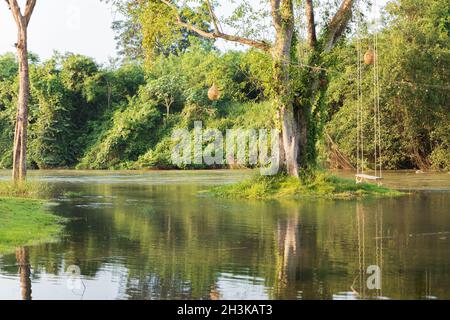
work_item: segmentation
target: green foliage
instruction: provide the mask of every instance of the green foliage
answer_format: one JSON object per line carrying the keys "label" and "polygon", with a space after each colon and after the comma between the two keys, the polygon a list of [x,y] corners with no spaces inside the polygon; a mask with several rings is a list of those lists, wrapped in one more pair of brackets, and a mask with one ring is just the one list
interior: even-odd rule
{"label": "green foliage", "polygon": [[137,162],[137,166],[141,168],[146,168],[169,169],[174,169],[177,167],[173,165],[171,158],[172,150],[174,146],[171,138],[167,136],[162,139],[156,146],[156,147],[151,149],[145,154],[140,157]]}
{"label": "green foliage", "polygon": [[351,180],[338,178],[325,172],[316,172],[312,175],[310,174],[304,175],[299,179],[280,174],[273,176],[263,176],[257,175],[251,179],[232,185],[227,185],[213,188],[209,192],[215,196],[227,198],[264,199],[272,199],[295,198],[295,199],[308,198],[343,199],[347,200],[365,197],[389,197],[403,195],[400,192],[370,184],[357,184]]}
{"label": "green foliage", "polygon": [[[174,54],[178,54],[184,51],[193,44],[197,44],[206,48],[211,48],[211,41],[199,37],[196,33],[182,29],[177,23],[176,15],[174,10],[160,1],[154,0],[138,2],[132,11],[129,11],[131,18],[139,24],[142,34],[142,44],[145,50],[145,57],[148,63],[152,63],[157,56],[161,54],[165,55]],[[184,20],[201,29],[206,31],[210,31],[208,20],[208,10],[205,3],[193,8],[187,6],[181,7],[181,14]]]}
{"label": "green foliage", "polygon": [[[257,50],[220,52],[190,33],[173,27],[174,15],[169,8],[156,1],[117,1],[121,10],[144,39],[144,45],[152,48],[150,65],[146,69],[137,61],[124,60],[121,66],[101,67],[88,57],[71,54],[56,54],[49,60],[42,63],[30,55],[31,92],[29,138],[29,168],[170,168],[171,131],[175,128],[192,129],[195,121],[202,121],[204,126],[224,131],[231,128],[279,128],[276,113],[273,61],[270,55]],[[385,169],[414,168],[449,169],[450,150],[448,68],[450,59],[448,9],[443,1],[433,0],[426,7],[412,0],[400,0],[387,6],[388,15],[380,38],[381,96],[383,139],[383,165]],[[354,38],[343,40],[335,50],[322,56],[311,55],[300,37],[296,37],[290,74],[295,94],[295,110],[305,110],[308,127],[308,147],[301,149],[302,157],[317,158],[315,141],[320,137],[323,126],[345,155],[356,163],[356,51]],[[0,168],[10,168],[18,92],[17,63],[12,53],[0,57]],[[363,74],[364,104],[366,108],[365,127],[367,162],[373,164],[372,66],[364,66]],[[204,5],[189,9],[187,5],[180,8],[184,19],[209,31],[209,15]],[[255,18],[258,13],[245,5],[237,10],[233,19]],[[222,94],[219,101],[211,102],[206,92],[215,83]],[[321,92],[312,98],[309,83],[320,77]],[[300,67],[296,63],[326,66],[327,71]],[[363,48],[370,46],[372,35],[365,34]],[[321,148],[321,159],[327,159],[327,148]]]}
{"label": "green foliage", "polygon": [[48,197],[53,194],[53,189],[51,185],[44,183],[37,182],[31,181],[23,182],[19,184],[14,184],[8,181],[0,181],[0,197],[6,197],[17,198],[15,197],[24,198],[34,198],[32,199]]}
{"label": "green foliage", "polygon": [[[383,154],[382,160],[386,169],[405,168],[422,168],[449,169],[446,159],[450,158],[449,137],[449,107],[450,96],[448,86],[450,57],[448,11],[445,1],[435,0],[423,4],[413,0],[403,0],[389,4],[387,8],[389,18],[386,26],[379,37],[379,50]],[[352,42],[343,44],[328,57],[332,69],[329,89],[327,93],[328,116],[332,120],[327,124],[327,129],[342,151],[355,161],[356,149],[356,45]],[[373,163],[374,146],[373,141],[373,66],[365,66],[363,72],[364,105],[366,109],[364,132],[366,139],[366,152],[369,162]],[[363,42],[365,49],[371,44],[372,40],[370,34]]]}
{"label": "green foliage", "polygon": [[129,106],[123,110],[118,110],[113,114],[110,127],[98,137],[97,142],[91,147],[78,166],[79,168],[102,169],[120,167],[120,163],[126,161],[136,161],[140,155],[144,153],[157,142],[157,133],[158,124],[162,123],[162,115],[157,109],[154,101],[143,101],[139,95],[131,100]]}
{"label": "green foliage", "polygon": [[0,57],[0,81],[8,80],[13,79],[16,75],[18,71],[18,65],[16,61],[15,57],[12,53],[8,53]]}
{"label": "green foliage", "polygon": [[32,88],[34,101],[37,101],[37,112],[33,112],[32,121],[30,128],[30,156],[31,160],[37,167],[42,169],[58,167],[67,167],[71,165],[75,162],[75,149],[77,146],[73,143],[75,139],[75,125],[72,120],[73,108],[75,107],[71,104],[70,91],[65,86],[63,80],[53,68],[51,64],[39,69],[32,73]]}
{"label": "green foliage", "polygon": [[154,101],[165,108],[165,112],[169,115],[172,107],[178,106],[178,110],[182,108],[183,100],[183,85],[182,80],[178,77],[171,75],[167,75],[156,79],[150,80],[147,83],[144,90],[144,94],[148,100],[152,99]]}
{"label": "green foliage", "polygon": [[65,220],[49,213],[45,208],[43,203],[39,201],[26,199],[10,199],[0,198],[0,255],[12,252],[18,247],[29,246],[56,241],[61,234],[63,228],[62,224]]}
{"label": "green foliage", "polygon": [[[135,95],[139,87],[145,83],[143,68],[135,64],[125,64],[114,70],[101,69],[92,59],[83,56],[70,54],[65,55],[55,54],[51,59],[41,64],[32,60],[30,67],[31,95],[30,104],[29,147],[29,167],[36,168],[65,168],[75,166],[98,135],[117,105],[123,104],[130,97]],[[16,109],[17,79],[17,63],[12,55],[8,54],[0,58],[2,69],[0,77],[0,149],[1,153],[0,164],[1,168],[9,168],[12,164],[12,146]]]}

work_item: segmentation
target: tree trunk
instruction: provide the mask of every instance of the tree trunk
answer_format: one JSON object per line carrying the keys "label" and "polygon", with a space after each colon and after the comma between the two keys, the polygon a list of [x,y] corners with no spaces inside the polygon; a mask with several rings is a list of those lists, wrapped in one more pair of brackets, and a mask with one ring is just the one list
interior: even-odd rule
{"label": "tree trunk", "polygon": [[26,178],[27,138],[28,114],[28,107],[30,86],[29,77],[27,38],[27,28],[36,4],[36,0],[27,0],[24,7],[23,15],[17,0],[6,0],[7,3],[17,25],[18,35],[16,46],[18,55],[19,71],[19,84],[18,107],[16,118],[16,122],[13,155],[13,170],[12,177],[14,183],[22,183]]}
{"label": "tree trunk", "polygon": [[298,125],[299,129],[299,138],[298,142],[299,156],[298,154],[299,160],[299,164],[302,168],[306,168],[309,164],[309,160],[308,153],[310,148],[309,144],[308,133],[310,110],[308,106],[297,106],[295,109],[296,116],[295,119]]}
{"label": "tree trunk", "polygon": [[279,149],[284,151],[284,156],[279,157],[284,161],[282,166],[286,171],[288,175],[298,177],[299,175],[298,171],[299,167],[298,165],[299,143],[299,130],[297,122],[295,121],[294,114],[292,89],[290,83],[288,70],[289,66],[289,62],[284,61],[280,63],[275,68],[276,72],[274,77],[277,82],[277,87],[275,101],[277,105],[279,117],[279,121],[281,122],[281,133],[283,146]]}
{"label": "tree trunk", "polygon": [[276,41],[272,51],[272,57],[274,62],[275,102],[277,104],[279,120],[281,125],[282,142],[283,146],[279,149],[284,151],[284,155],[279,158],[284,161],[283,167],[289,176],[299,177],[298,167],[298,151],[299,131],[297,123],[294,116],[294,107],[293,88],[291,82],[290,75],[291,53],[294,30],[293,2],[289,0],[280,3],[276,1],[272,3],[273,8],[272,12],[276,31]]}
{"label": "tree trunk", "polygon": [[16,122],[14,143],[13,156],[13,180],[15,183],[22,182],[26,179],[27,170],[26,166],[27,142],[28,111],[29,93],[30,89],[28,60],[27,39],[27,32],[26,28],[20,28],[18,36],[17,48],[19,67],[19,85],[18,108]]}

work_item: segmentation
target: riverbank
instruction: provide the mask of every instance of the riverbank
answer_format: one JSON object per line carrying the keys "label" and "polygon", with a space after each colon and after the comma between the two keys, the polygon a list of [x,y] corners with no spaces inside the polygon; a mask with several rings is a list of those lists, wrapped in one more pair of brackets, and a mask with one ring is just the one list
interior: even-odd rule
{"label": "riverbank", "polygon": [[38,200],[22,198],[0,198],[0,255],[13,252],[18,247],[29,246],[56,241],[62,232],[64,219],[51,214],[45,207],[45,202]]}
{"label": "riverbank", "polygon": [[367,197],[394,197],[404,195],[399,191],[369,183],[356,184],[354,180],[349,179],[339,178],[326,172],[318,172],[313,176],[303,177],[299,179],[283,175],[273,176],[254,176],[254,177],[235,184],[219,186],[211,189],[209,193],[217,197],[230,198],[259,199],[273,199],[292,198],[296,199],[305,198],[344,199],[348,200]]}

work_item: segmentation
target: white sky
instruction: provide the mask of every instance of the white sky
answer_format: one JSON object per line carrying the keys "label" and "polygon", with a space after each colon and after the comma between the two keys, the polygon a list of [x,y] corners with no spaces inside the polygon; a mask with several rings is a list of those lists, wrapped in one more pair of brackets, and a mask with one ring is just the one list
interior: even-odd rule
{"label": "white sky", "polygon": [[[38,0],[29,27],[29,50],[39,55],[41,59],[46,59],[52,56],[54,50],[62,52],[69,52],[78,53],[93,57],[100,63],[108,61],[108,56],[115,56],[115,48],[114,33],[111,29],[113,18],[113,13],[110,6],[98,0]],[[11,13],[8,9],[6,3],[2,0],[0,4],[0,54],[10,51],[15,51],[14,44],[16,40],[17,29]],[[26,1],[18,0],[22,5]]]}
{"label": "white sky", "polygon": [[[37,4],[29,26],[29,50],[39,55],[42,60],[48,59],[56,49],[62,53],[71,52],[85,55],[95,58],[98,63],[106,63],[109,57],[114,57],[116,52],[116,45],[111,27],[114,17],[114,13],[110,6],[98,0],[37,0]],[[0,54],[7,52],[15,51],[14,44],[16,40],[16,28],[13,18],[4,1],[0,0]],[[229,1],[220,0],[223,3],[220,14],[232,10]],[[223,43],[221,40],[218,44],[219,48],[235,48],[235,46]],[[384,5],[387,0],[378,0],[378,5]],[[25,0],[18,0],[23,7]],[[260,0],[254,0],[256,5]]]}

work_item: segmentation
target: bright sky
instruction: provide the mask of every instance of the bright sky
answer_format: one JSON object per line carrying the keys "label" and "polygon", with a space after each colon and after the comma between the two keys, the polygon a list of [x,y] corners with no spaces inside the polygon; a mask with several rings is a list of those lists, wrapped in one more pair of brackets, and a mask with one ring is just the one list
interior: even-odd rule
{"label": "bright sky", "polygon": [[[52,56],[54,50],[62,52],[69,52],[78,53],[93,57],[100,63],[107,62],[109,56],[114,56],[116,51],[114,37],[114,33],[111,29],[113,18],[113,13],[110,6],[98,0],[37,0],[36,7],[29,26],[29,50],[39,55],[43,60]],[[0,1],[0,54],[10,51],[15,51],[14,45],[16,41],[17,30],[13,17],[4,1]],[[22,7],[25,0],[18,0]]]}
{"label": "bright sky", "polygon": [[[52,56],[54,49],[62,53],[70,52],[83,54],[94,58],[100,63],[106,63],[109,57],[114,57],[116,52],[116,45],[111,27],[114,17],[114,13],[110,6],[98,0],[37,0],[37,4],[29,26],[29,50],[39,55],[42,61]],[[13,18],[4,1],[0,0],[0,54],[7,52],[15,51],[14,44],[16,40],[16,28]],[[221,41],[217,44],[221,48],[234,48],[234,46],[225,44]],[[223,5],[220,14],[231,10],[230,5]],[[378,0],[378,5],[384,5],[387,0]],[[24,6],[25,0],[19,0],[20,5]],[[228,3],[224,0],[221,0],[221,3]],[[254,0],[256,5],[260,0]]]}

